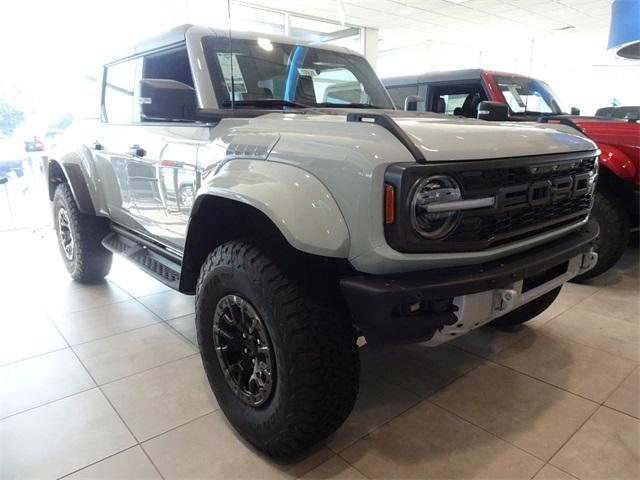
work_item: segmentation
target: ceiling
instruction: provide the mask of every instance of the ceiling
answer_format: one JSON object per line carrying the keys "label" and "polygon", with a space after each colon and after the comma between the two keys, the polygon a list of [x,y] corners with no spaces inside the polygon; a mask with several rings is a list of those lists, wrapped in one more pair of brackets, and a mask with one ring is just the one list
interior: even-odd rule
{"label": "ceiling", "polygon": [[561,35],[565,37],[594,36],[607,36],[612,0],[341,0],[326,0],[322,2],[315,0],[245,0],[243,2],[340,21],[357,25],[378,28],[380,37],[379,47],[382,51],[416,44],[428,40],[435,40],[456,43],[462,45],[476,45],[489,39],[511,35],[534,37]]}

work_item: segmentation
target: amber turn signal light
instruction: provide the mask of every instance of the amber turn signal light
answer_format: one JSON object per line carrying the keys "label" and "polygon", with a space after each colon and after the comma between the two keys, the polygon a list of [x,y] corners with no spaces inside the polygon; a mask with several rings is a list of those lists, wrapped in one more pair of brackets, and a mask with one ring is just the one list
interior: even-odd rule
{"label": "amber turn signal light", "polygon": [[385,184],[384,205],[384,210],[385,224],[393,224],[395,219],[395,195],[394,186],[387,184]]}

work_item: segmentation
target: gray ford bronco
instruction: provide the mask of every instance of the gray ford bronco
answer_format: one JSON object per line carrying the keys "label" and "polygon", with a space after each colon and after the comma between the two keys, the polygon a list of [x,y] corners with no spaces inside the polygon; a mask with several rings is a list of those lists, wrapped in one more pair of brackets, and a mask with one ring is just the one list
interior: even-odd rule
{"label": "gray ford bronco", "polygon": [[333,433],[349,415],[356,399],[359,382],[358,335],[373,346],[417,342],[433,347],[486,324],[517,325],[537,316],[555,300],[563,283],[592,267],[596,259],[591,248],[598,229],[589,220],[599,153],[594,143],[573,129],[560,125],[490,122],[397,110],[365,58],[341,47],[305,44],[290,38],[219,31],[197,26],[184,26],[140,44],[103,68],[100,119],[77,130],[78,144],[51,156],[46,169],[61,256],[71,276],[79,282],[97,282],[109,273],[113,252],[124,256],[158,280],[185,294],[195,295],[197,334],[204,368],[221,408],[231,423],[253,446],[277,458],[296,455]]}

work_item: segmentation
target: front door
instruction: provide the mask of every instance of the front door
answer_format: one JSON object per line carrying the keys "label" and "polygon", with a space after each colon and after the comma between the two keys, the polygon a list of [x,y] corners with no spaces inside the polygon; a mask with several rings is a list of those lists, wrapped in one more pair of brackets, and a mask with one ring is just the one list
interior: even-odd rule
{"label": "front door", "polygon": [[181,248],[184,244],[184,240],[189,217],[198,186],[197,171],[198,149],[208,136],[208,128],[193,124],[181,126],[173,124],[148,124],[142,123],[137,127],[138,133],[130,153],[127,167],[130,189],[133,199],[133,217],[144,233],[164,243]]}

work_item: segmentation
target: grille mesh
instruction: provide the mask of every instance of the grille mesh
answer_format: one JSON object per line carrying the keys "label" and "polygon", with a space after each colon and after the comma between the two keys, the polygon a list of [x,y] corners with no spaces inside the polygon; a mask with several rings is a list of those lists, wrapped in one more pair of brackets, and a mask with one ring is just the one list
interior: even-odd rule
{"label": "grille mesh", "polygon": [[[513,238],[539,234],[541,230],[553,228],[585,218],[592,201],[592,193],[573,198],[560,197],[543,206],[532,207],[526,203],[513,209],[499,212],[489,209],[482,212],[472,211],[463,213],[459,226],[447,240],[451,242],[463,242],[484,241],[494,245]],[[569,163],[544,165],[540,167],[517,167],[502,169],[467,171],[460,174],[459,179],[467,196],[493,194],[502,188],[548,180],[592,172],[595,167],[596,157],[591,157]]]}

